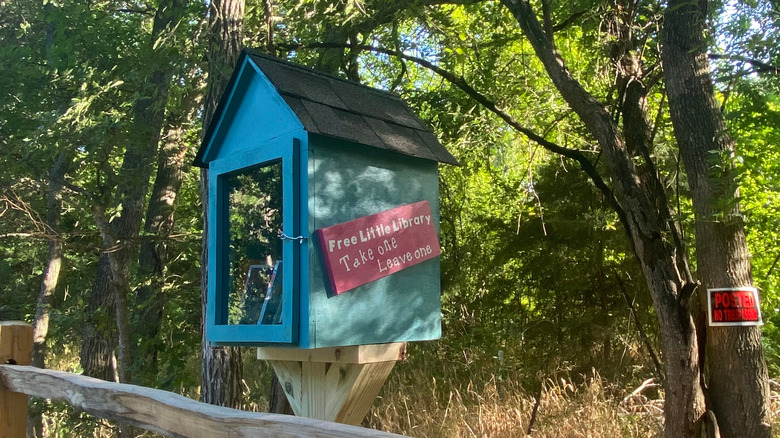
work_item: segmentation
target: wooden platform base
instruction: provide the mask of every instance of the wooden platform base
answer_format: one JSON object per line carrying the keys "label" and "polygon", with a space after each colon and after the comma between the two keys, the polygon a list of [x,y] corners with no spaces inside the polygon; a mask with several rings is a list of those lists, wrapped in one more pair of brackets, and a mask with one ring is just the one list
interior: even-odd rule
{"label": "wooden platform base", "polygon": [[273,367],[283,387],[295,414],[299,416],[356,425],[361,423],[392,369],[396,361],[405,358],[406,343],[337,347],[308,350],[302,350],[273,347],[258,348],[258,358],[268,360]]}

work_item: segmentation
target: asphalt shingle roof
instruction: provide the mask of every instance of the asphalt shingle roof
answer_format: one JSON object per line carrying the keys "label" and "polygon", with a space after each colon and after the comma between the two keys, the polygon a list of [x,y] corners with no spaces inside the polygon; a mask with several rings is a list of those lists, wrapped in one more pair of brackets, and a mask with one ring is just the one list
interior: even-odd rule
{"label": "asphalt shingle roof", "polygon": [[[345,140],[428,160],[457,165],[457,161],[413,112],[399,96],[332,76],[273,57],[250,50],[245,49],[241,58],[248,56],[266,76],[301,122],[308,132]],[[215,126],[210,126],[203,142],[208,141]],[[221,102],[217,112],[223,110],[225,102]],[[202,159],[199,151],[196,164]],[[235,80],[235,74],[230,83]]]}

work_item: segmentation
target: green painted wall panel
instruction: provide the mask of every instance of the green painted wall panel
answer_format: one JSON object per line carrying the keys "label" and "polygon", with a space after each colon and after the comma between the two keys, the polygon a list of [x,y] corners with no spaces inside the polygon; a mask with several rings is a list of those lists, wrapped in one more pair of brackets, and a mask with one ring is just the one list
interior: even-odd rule
{"label": "green painted wall panel", "polygon": [[[310,265],[309,275],[310,335],[309,348],[343,345],[349,345],[437,339],[441,336],[440,270],[438,257],[336,296],[330,296],[326,284],[326,276],[317,243],[310,241],[309,249]],[[309,201],[309,237],[318,229],[426,199],[430,203],[437,230],[439,221],[437,163],[426,160],[412,158],[355,144],[312,135],[309,142]]]}

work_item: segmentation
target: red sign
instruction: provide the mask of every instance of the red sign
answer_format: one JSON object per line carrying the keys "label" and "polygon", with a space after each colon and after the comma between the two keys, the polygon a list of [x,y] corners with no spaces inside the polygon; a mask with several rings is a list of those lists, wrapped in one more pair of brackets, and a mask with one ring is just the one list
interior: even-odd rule
{"label": "red sign", "polygon": [[430,206],[427,201],[421,201],[318,230],[316,233],[332,290],[336,295],[438,256],[441,252]]}
{"label": "red sign", "polygon": [[709,325],[714,326],[750,326],[761,325],[761,315],[757,290],[752,287],[741,287],[739,288],[728,288],[708,289],[708,305]]}

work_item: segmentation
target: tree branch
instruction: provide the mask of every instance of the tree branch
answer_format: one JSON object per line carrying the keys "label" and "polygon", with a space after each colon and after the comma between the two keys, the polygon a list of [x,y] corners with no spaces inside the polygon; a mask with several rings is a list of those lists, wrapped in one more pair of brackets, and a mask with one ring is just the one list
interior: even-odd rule
{"label": "tree branch", "polygon": [[104,207],[95,203],[92,208],[93,217],[102,239],[103,245],[103,252],[108,253],[112,268],[116,267],[116,260],[111,254],[121,248],[118,239],[114,233],[106,216]]}
{"label": "tree branch", "polygon": [[780,74],[780,66],[771,65],[761,61],[737,55],[725,54],[711,54],[713,53],[707,55],[710,60],[724,60],[744,62],[752,65],[756,73],[767,73],[776,75]]}
{"label": "tree branch", "polygon": [[773,273],[780,260],[780,253],[778,253],[773,262],[771,266],[763,277],[768,279]]}
{"label": "tree branch", "polygon": [[266,32],[266,50],[270,53],[275,53],[276,51],[274,44],[274,24],[273,7],[272,0],[263,0],[263,6],[265,18]]}
{"label": "tree branch", "polygon": [[154,16],[154,12],[149,9],[142,9],[122,8],[118,8],[113,10],[116,12],[123,13],[135,14],[139,14],[146,15],[152,17]]}
{"label": "tree branch", "polygon": [[[35,230],[31,234],[47,236],[56,235],[46,224],[31,205],[11,190],[2,190],[0,193],[0,201],[4,206],[1,214],[5,214],[9,209],[19,212],[28,218],[29,222]],[[9,233],[12,235],[15,233]]]}
{"label": "tree branch", "polygon": [[[459,88],[470,97],[492,112],[514,129],[551,152],[564,156],[577,162],[582,170],[590,177],[596,187],[602,192],[608,203],[617,213],[627,233],[629,232],[629,225],[625,212],[612,191],[598,172],[595,166],[581,151],[564,147],[549,141],[532,130],[522,125],[509,114],[500,108],[491,100],[468,84],[465,80],[427,60],[397,51],[368,45],[358,45],[323,43],[293,44],[280,44],[276,46],[286,50],[297,50],[305,48],[347,48],[380,53],[411,61],[432,71]],[[629,241],[633,246],[633,241],[629,236]]]}
{"label": "tree branch", "polygon": [[0,239],[5,238],[37,238],[41,239],[52,240],[59,237],[59,236],[47,234],[39,233],[32,233],[18,232],[16,233],[6,233],[0,234]]}
{"label": "tree branch", "polygon": [[549,0],[542,0],[544,33],[545,32],[548,44],[554,47],[554,28],[552,23],[551,12],[551,8]]}
{"label": "tree branch", "polygon": [[575,13],[570,16],[562,22],[557,24],[552,27],[552,31],[555,32],[561,31],[572,24],[581,17],[586,14],[589,10],[586,9]]}
{"label": "tree branch", "polygon": [[656,374],[660,381],[664,381],[663,367],[650,341],[632,301],[627,292],[624,284],[617,270],[613,270],[614,275],[618,283],[619,287],[629,309],[631,315],[635,323],[642,342],[647,350],[655,368]]}
{"label": "tree branch", "polygon": [[49,178],[49,182],[54,182],[62,185],[66,188],[74,192],[79,194],[86,195],[89,197],[94,199],[95,195],[90,191],[72,183],[68,181],[63,178]]}

